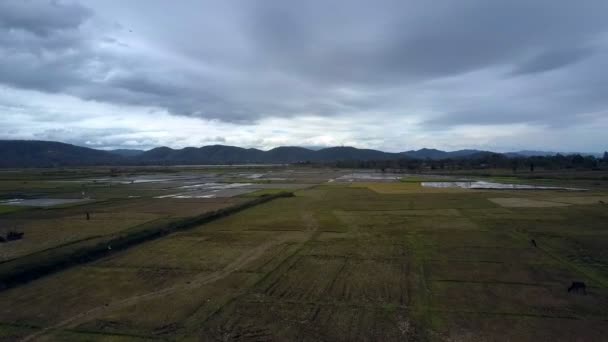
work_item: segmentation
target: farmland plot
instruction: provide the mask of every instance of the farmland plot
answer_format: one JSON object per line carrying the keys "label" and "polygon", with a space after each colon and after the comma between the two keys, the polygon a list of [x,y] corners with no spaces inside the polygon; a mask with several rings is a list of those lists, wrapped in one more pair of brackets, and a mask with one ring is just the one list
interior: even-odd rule
{"label": "farmland plot", "polygon": [[[607,196],[602,192],[571,195],[551,190],[541,193],[523,190],[426,190],[413,182],[371,183],[367,180],[356,184],[328,183],[296,191],[296,197],[277,199],[223,218],[115,253],[108,257],[33,281],[0,293],[0,337],[9,340],[117,340],[268,341],[275,340],[388,341],[585,340],[601,340],[608,332],[608,270],[606,208],[596,199]],[[154,220],[154,215],[183,217],[265,194],[261,193],[237,198],[207,200],[146,198],[96,203],[96,219],[109,223],[114,216],[131,225],[127,218]],[[36,213],[38,221],[82,220],[79,207]],[[267,177],[306,180],[340,177],[341,173],[301,173],[284,171]],[[586,282],[586,294],[566,291],[573,281]],[[504,203],[561,203],[565,206],[504,205]],[[2,218],[27,217],[26,213],[14,212]],[[507,202],[491,199],[508,198]]]}

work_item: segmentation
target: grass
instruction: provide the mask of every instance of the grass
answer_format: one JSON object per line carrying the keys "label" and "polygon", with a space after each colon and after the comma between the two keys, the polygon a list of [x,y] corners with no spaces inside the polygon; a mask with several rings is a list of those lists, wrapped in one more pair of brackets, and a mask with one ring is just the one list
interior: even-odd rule
{"label": "grass", "polygon": [[72,244],[67,244],[65,248],[60,247],[43,250],[38,253],[34,253],[8,261],[0,265],[0,289],[16,286],[71,266],[76,264],[85,263],[150,240],[156,239],[174,232],[188,229],[199,224],[208,222],[277,198],[294,196],[292,193],[283,192],[273,195],[263,196],[253,200],[202,214],[198,216],[178,219],[163,219],[138,226],[128,231],[82,240],[82,243]]}
{"label": "grass", "polygon": [[[46,327],[49,339],[134,339],[139,338],[180,340],[416,340],[601,340],[608,330],[608,255],[605,247],[608,241],[606,206],[596,200],[608,194],[602,191],[575,194],[553,191],[478,191],[472,190],[425,192],[412,183],[368,183],[349,185],[322,185],[296,192],[294,197],[279,198],[153,241],[138,244],[112,255],[0,292],[0,331],[9,339],[25,336]],[[173,211],[183,216],[193,212],[197,204],[177,201],[162,203],[144,199],[106,202],[100,212],[162,212],[163,207],[184,207]],[[540,201],[571,204],[563,207],[504,207],[492,202],[491,198],[511,198],[513,202]],[[56,211],[31,211],[39,220],[70,219],[79,208],[67,208]],[[588,296],[570,294],[565,290],[572,281],[584,281],[588,288]],[[261,191],[243,197],[264,199],[277,191]],[[69,318],[74,318],[66,324],[57,324]]]}
{"label": "grass", "polygon": [[247,197],[245,198],[253,197],[257,197],[276,194],[285,191],[285,189],[263,189],[261,190],[260,190],[241,195],[241,197]]}
{"label": "grass", "polygon": [[0,206],[0,215],[15,212],[26,209],[27,208],[17,206],[1,205]]}
{"label": "grass", "polygon": [[406,194],[429,193],[462,192],[463,189],[457,188],[443,188],[445,189],[438,188],[424,187],[418,182],[406,182],[402,183],[382,183],[356,184],[352,187],[361,187],[363,186],[377,193],[382,194]]}
{"label": "grass", "polygon": [[[42,251],[72,244],[78,241],[100,237],[109,236],[130,230],[147,223],[166,218],[177,219],[193,217],[232,206],[248,200],[246,199],[200,199],[184,200],[143,198],[145,199],[116,199],[83,204],[76,206],[58,206],[50,208],[27,208],[0,216],[0,234],[9,229],[15,229],[25,233],[25,239],[17,242],[4,245],[0,253],[0,263],[18,258]],[[90,215],[90,220],[86,220],[87,211]]]}

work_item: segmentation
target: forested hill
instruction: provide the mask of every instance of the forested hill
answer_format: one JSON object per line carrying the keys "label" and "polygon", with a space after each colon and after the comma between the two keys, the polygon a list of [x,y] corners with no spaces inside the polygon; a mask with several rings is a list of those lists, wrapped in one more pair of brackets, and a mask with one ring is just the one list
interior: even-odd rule
{"label": "forested hill", "polygon": [[[422,149],[396,153],[392,153],[369,149],[360,149],[352,147],[335,147],[313,150],[301,147],[285,146],[265,151],[259,149],[220,145],[174,149],[167,147],[159,147],[147,151],[135,150],[123,150],[105,151],[63,143],[50,141],[0,140],[0,168],[33,167],[78,166],[105,165],[146,165],[213,164],[286,163],[329,163],[343,161],[375,161],[407,159],[422,160],[471,159],[496,154],[491,152],[475,150],[462,150],[450,152],[433,149]],[[528,157],[515,152],[501,155],[507,157]]]}
{"label": "forested hill", "polygon": [[125,163],[129,161],[119,155],[109,152],[57,142],[45,141],[0,140],[0,167],[43,167],[66,166],[97,165],[105,165]]}

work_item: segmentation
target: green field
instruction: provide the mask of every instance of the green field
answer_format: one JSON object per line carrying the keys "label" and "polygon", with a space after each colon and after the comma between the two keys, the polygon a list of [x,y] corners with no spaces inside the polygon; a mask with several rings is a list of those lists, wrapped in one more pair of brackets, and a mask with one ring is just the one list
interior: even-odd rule
{"label": "green field", "polygon": [[[608,333],[608,195],[603,185],[585,192],[439,189],[422,188],[416,181],[388,183],[325,183],[340,174],[340,170],[284,170],[292,183],[306,183],[313,187],[295,191],[295,197],[275,199],[214,221],[156,239],[0,292],[0,340],[134,341],[141,340],[226,341],[542,341],[603,341]],[[24,240],[0,245],[5,259],[17,259],[45,248],[61,249],[65,242],[93,236],[120,233],[159,218],[189,217],[280,191],[275,189],[260,189],[238,197],[208,200],[136,198],[108,197],[84,206],[0,213],[1,222],[19,222],[26,233]],[[587,295],[566,292],[573,280],[586,282]],[[28,189],[33,193],[48,191],[48,184]],[[134,186],[142,191],[160,191],[157,186]],[[83,207],[95,213],[90,221],[84,220]],[[227,180],[245,176],[227,173]]]}

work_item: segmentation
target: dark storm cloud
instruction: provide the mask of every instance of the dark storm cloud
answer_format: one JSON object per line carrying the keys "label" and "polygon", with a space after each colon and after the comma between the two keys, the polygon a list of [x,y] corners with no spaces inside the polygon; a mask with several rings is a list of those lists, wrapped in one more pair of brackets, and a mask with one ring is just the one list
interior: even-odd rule
{"label": "dark storm cloud", "polygon": [[518,66],[514,72],[516,74],[522,74],[542,72],[558,69],[580,61],[590,56],[594,52],[590,49],[581,47],[573,47],[550,51],[544,51]]}
{"label": "dark storm cloud", "polygon": [[24,30],[40,36],[48,36],[58,31],[66,30],[70,30],[78,27],[92,14],[90,10],[76,3],[62,3],[57,1],[15,0],[0,1],[0,28],[12,30]]}
{"label": "dark storm cloud", "polygon": [[[518,67],[517,72],[511,73],[501,79],[500,84],[493,87],[487,87],[488,81],[484,78],[479,78],[474,75],[462,76],[435,89],[435,97],[439,103],[439,107],[443,109],[441,115],[425,120],[425,128],[440,129],[460,124],[505,124],[526,123],[542,125],[550,127],[572,127],[578,125],[591,124],[593,120],[605,117],[608,112],[608,73],[603,72],[608,66],[608,49],[603,49],[585,54],[579,53],[570,55],[569,58],[561,57],[554,57],[539,58]],[[442,97],[438,94],[442,92],[450,94]]]}
{"label": "dark storm cloud", "polygon": [[76,74],[72,71],[79,68],[89,59],[82,50],[87,39],[78,32],[80,26],[92,15],[91,11],[78,4],[69,4],[52,1],[9,1],[0,2],[0,81],[6,84],[27,89],[34,89],[46,91],[61,91],[67,85],[80,83]]}
{"label": "dark storm cloud", "polygon": [[275,0],[256,3],[251,13],[252,37],[264,49],[260,51],[276,65],[281,66],[289,71],[298,70],[305,76],[315,75],[325,81],[366,83],[386,79],[399,83],[413,79],[442,77],[501,64],[529,63],[526,55],[552,53],[556,46],[576,47],[606,30],[605,15],[608,5],[605,1],[585,1],[584,5],[572,2],[557,4],[553,1],[443,1],[430,3],[395,1],[332,1],[329,5],[324,1],[315,0],[296,3]]}
{"label": "dark storm cloud", "polygon": [[606,76],[601,72],[608,45],[607,1],[558,2],[545,0],[488,1],[484,0],[443,1],[360,0],[310,1],[187,1],[171,2],[151,0],[145,3],[104,0],[94,1],[7,0],[0,3],[0,83],[13,87],[77,96],[83,99],[130,105],[158,107],[175,114],[249,124],[265,117],[294,117],[304,115],[337,116],[373,111],[382,112],[385,118],[430,111],[437,114],[426,119],[428,126],[438,127],[464,124],[527,123],[564,123],[576,114],[600,110],[608,106],[605,94]]}

